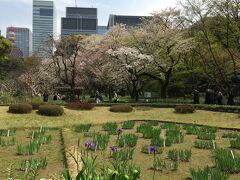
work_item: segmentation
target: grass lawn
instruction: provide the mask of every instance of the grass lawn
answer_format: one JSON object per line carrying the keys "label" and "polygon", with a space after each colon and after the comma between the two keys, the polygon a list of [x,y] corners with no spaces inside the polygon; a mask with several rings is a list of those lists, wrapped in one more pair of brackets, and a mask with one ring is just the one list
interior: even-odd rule
{"label": "grass lawn", "polygon": [[8,107],[0,107],[0,128],[3,129],[11,128],[40,127],[42,126],[47,127],[69,127],[75,124],[88,123],[99,124],[112,121],[116,122],[120,122],[128,120],[155,120],[176,122],[185,123],[195,123],[201,125],[205,125],[216,126],[226,128],[240,128],[240,119],[237,114],[231,113],[227,113],[204,111],[199,110],[192,114],[176,114],[172,108],[158,108],[140,107],[136,107],[132,113],[113,113],[108,111],[109,107],[95,107],[94,110],[88,111],[81,111],[65,109],[65,114],[60,117],[47,117],[38,115],[34,110],[31,114],[19,115],[7,113]]}
{"label": "grass lawn", "polygon": [[[90,130],[92,132],[99,132],[103,133],[102,124],[108,122],[117,122],[119,127],[121,127],[123,121],[130,120],[138,120],[135,125],[134,129],[124,131],[124,134],[131,133],[138,135],[139,139],[134,151],[133,160],[136,165],[142,168],[141,179],[151,179],[153,171],[150,169],[153,159],[153,155],[143,154],[141,151],[142,145],[150,145],[150,139],[143,139],[141,133],[136,133],[136,127],[141,124],[140,120],[155,120],[182,123],[194,123],[200,125],[204,125],[215,126],[225,128],[233,128],[240,129],[240,119],[238,114],[230,113],[224,113],[199,110],[192,114],[176,114],[172,108],[161,108],[139,107],[135,107],[133,112],[129,113],[114,113],[110,112],[108,107],[96,107],[90,111],[84,111],[65,109],[65,114],[60,117],[52,117],[40,116],[34,111],[30,114],[19,115],[7,113],[9,107],[0,107],[0,129],[18,128],[15,136],[17,142],[15,146],[0,147],[0,170],[5,170],[12,162],[15,172],[22,177],[23,172],[19,171],[19,161],[23,159],[27,159],[31,157],[38,158],[42,156],[46,156],[48,160],[48,165],[46,170],[39,170],[39,176],[48,178],[52,175],[59,176],[61,170],[63,166],[61,148],[60,133],[61,129],[49,131],[53,138],[51,144],[43,145],[38,153],[30,156],[17,156],[16,151],[17,143],[26,144],[31,141],[27,137],[28,133],[31,132],[31,127],[36,127],[63,128],[64,144],[67,152],[68,152],[73,150],[79,138],[82,149],[84,148],[84,141],[92,141],[92,137],[85,137],[83,133],[77,133],[71,130],[73,125],[89,123],[93,125]],[[158,156],[165,161],[169,165],[170,162],[167,156],[168,151],[174,148],[177,149],[192,149],[192,157],[190,162],[180,162],[178,171],[165,170],[156,173],[156,177],[163,177],[163,179],[183,179],[190,176],[190,168],[196,169],[205,167],[206,165],[213,166],[212,155],[211,150],[198,149],[193,147],[194,142],[197,138],[196,135],[186,135],[183,143],[178,144],[174,144],[170,147],[166,147],[163,153]],[[108,145],[105,151],[97,151],[95,152],[98,157],[98,162],[107,162],[106,164],[110,165],[111,158],[109,156],[109,147],[116,144],[117,135],[111,135]],[[229,148],[230,144],[228,139],[221,138],[223,133],[228,132],[228,130],[218,130],[216,139],[217,147]],[[239,175],[230,175],[230,179],[239,179]],[[164,138],[166,130],[162,127],[162,132],[160,136]],[[6,177],[5,173],[0,172],[0,180]],[[236,154],[240,156],[240,150],[235,150]],[[181,131],[185,134],[185,129]],[[68,158],[68,162],[72,163]],[[66,156],[69,157],[67,153]]]}

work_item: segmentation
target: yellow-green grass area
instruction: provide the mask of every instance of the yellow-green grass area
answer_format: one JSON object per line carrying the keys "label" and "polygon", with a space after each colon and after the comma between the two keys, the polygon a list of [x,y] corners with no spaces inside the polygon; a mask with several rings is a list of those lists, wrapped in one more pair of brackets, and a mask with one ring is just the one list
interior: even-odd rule
{"label": "yellow-green grass area", "polygon": [[139,107],[135,107],[133,112],[129,113],[114,113],[109,111],[109,107],[96,107],[92,110],[88,111],[72,110],[65,108],[65,115],[58,117],[47,117],[38,115],[35,110],[30,114],[14,114],[8,113],[8,107],[0,107],[0,129],[14,128],[35,127],[69,127],[76,124],[86,123],[99,124],[106,122],[122,122],[128,120],[154,120],[175,122],[184,123],[194,123],[200,125],[205,125],[216,126],[226,128],[240,128],[240,119],[238,114],[230,113],[226,113],[206,111],[198,110],[192,114],[176,114],[173,108],[161,108]]}
{"label": "yellow-green grass area", "polygon": [[[20,170],[20,168],[19,164],[20,160],[29,160],[30,158],[37,159],[41,158],[42,157],[46,157],[48,163],[46,169],[40,169],[38,172],[37,179],[43,178],[47,178],[48,179],[52,177],[61,177],[61,171],[63,167],[63,158],[62,154],[61,149],[60,130],[51,130],[47,132],[46,131],[46,135],[51,135],[52,139],[50,143],[45,145],[41,145],[39,152],[32,155],[17,155],[17,145],[21,144],[24,145],[29,144],[32,138],[28,138],[28,134],[32,132],[33,129],[22,129],[20,130],[16,130],[16,134],[13,136],[8,137],[0,136],[3,139],[10,139],[14,137],[16,140],[16,144],[12,146],[1,146],[0,144],[0,179],[6,179],[8,178],[8,174],[6,171],[10,166],[12,164],[13,179],[22,179],[24,175],[25,172]],[[32,172],[31,170],[29,174],[33,173]]]}
{"label": "yellow-green grass area", "polygon": [[[190,168],[197,170],[204,167],[208,166],[212,167],[214,164],[212,150],[196,149],[198,148],[193,147],[194,141],[198,139],[196,135],[186,135],[185,129],[180,130],[185,134],[183,143],[173,144],[169,147],[164,148],[163,153],[156,156],[166,162],[167,168],[162,171],[157,171],[155,175],[155,180],[162,180],[160,179],[169,180],[175,179],[178,180],[183,180],[190,177]],[[145,154],[141,152],[142,146],[146,145],[150,145],[150,139],[146,139],[142,138],[142,134],[136,132],[136,129],[142,122],[137,121],[133,130],[124,130],[122,135],[131,133],[136,134],[139,138],[136,146],[134,152],[133,160],[129,160],[134,163],[141,168],[141,176],[139,179],[145,180],[149,180],[153,179],[153,175],[154,171],[150,168],[154,159],[154,154]],[[80,148],[83,153],[84,146],[84,142],[93,140],[92,137],[85,137],[83,133],[78,133],[73,131],[73,129],[66,128],[62,130],[65,143],[66,152],[72,151],[73,147],[77,145],[78,139],[80,142]],[[170,161],[168,158],[168,151],[173,149],[182,150],[191,150],[192,156],[189,162],[179,162],[178,166],[178,170],[172,172],[169,167]],[[112,167],[111,162],[115,160],[110,157],[110,147],[116,145],[117,135],[111,135],[108,145],[106,149],[102,151],[98,150],[92,152],[93,156],[97,156],[97,161],[100,165],[100,167],[107,166]],[[229,130],[218,130],[216,134],[217,136],[215,141],[218,148],[229,148],[230,144],[229,139],[222,138],[222,133],[234,132]],[[88,135],[93,132],[107,133],[103,131],[103,130],[101,125],[95,125],[90,128]],[[236,174],[234,175],[230,175],[228,176],[230,180],[236,180],[240,179],[240,175]],[[162,139],[166,131],[162,129],[161,135]],[[240,150],[233,150],[236,154],[240,155]],[[122,126],[121,122],[118,127]],[[234,133],[240,133],[235,131]]]}

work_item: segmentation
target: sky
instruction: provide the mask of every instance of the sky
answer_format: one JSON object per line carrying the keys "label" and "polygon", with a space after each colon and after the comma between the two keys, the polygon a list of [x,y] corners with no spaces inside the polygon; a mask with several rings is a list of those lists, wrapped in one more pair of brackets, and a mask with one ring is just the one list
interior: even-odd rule
{"label": "sky", "polygon": [[[161,10],[171,6],[174,7],[178,4],[176,0],[77,0],[77,7],[93,7],[98,8],[98,19],[99,25],[107,25],[109,16],[109,14],[130,15],[150,15],[152,12]],[[10,26],[21,27],[26,27],[32,30],[32,0],[0,0],[0,29],[5,37],[6,27]],[[61,24],[60,23],[61,17],[65,17],[65,7],[75,7],[75,0],[54,0],[57,11],[57,33],[60,34],[60,28]]]}

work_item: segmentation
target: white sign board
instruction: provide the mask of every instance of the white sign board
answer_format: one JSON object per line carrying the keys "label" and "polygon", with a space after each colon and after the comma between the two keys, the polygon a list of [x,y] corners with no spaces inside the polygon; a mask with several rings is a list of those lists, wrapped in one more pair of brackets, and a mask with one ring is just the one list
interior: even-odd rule
{"label": "white sign board", "polygon": [[144,92],[144,97],[147,98],[151,98],[151,92]]}

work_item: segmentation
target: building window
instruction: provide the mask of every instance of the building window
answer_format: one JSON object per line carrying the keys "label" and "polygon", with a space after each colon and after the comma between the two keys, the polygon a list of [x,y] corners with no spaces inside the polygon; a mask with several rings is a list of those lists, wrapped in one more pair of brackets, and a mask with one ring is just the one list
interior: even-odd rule
{"label": "building window", "polygon": [[40,16],[53,16],[53,9],[45,9],[41,8],[40,11]]}

